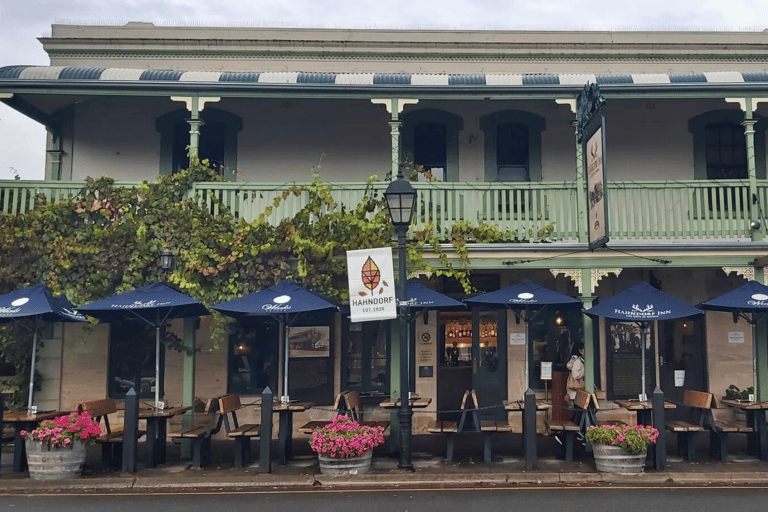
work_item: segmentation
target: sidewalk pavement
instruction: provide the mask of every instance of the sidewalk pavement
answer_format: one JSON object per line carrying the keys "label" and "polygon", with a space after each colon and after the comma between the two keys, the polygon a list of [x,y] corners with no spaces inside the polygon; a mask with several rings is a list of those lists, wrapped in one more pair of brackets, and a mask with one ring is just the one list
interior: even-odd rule
{"label": "sidewalk pavement", "polygon": [[[226,441],[213,441],[211,464],[203,469],[191,469],[189,460],[181,459],[179,445],[168,444],[167,463],[157,468],[146,468],[140,458],[136,474],[126,474],[101,468],[99,446],[90,446],[84,475],[61,481],[32,481],[26,473],[11,473],[12,447],[4,446],[0,471],[0,494],[16,493],[109,492],[169,492],[188,491],[227,492],[255,490],[290,490],[359,487],[382,489],[424,489],[454,487],[496,487],[608,485],[659,486],[692,485],[768,485],[768,464],[746,454],[746,444],[733,443],[730,462],[722,463],[709,457],[707,436],[700,436],[696,462],[688,462],[676,457],[674,439],[668,435],[668,467],[664,472],[647,469],[645,473],[633,475],[617,475],[596,472],[592,454],[579,449],[573,462],[561,461],[554,456],[556,445],[551,437],[539,437],[539,463],[537,469],[526,471],[520,450],[521,436],[512,434],[494,437],[494,460],[491,464],[482,462],[482,444],[480,438],[468,437],[460,446],[457,442],[455,462],[444,462],[445,438],[440,435],[418,435],[413,437],[413,472],[397,469],[398,459],[381,446],[375,450],[370,474],[344,478],[333,478],[320,474],[316,456],[309,450],[306,437],[294,438],[294,459],[283,467],[273,462],[271,473],[259,473],[258,461],[245,468],[232,468],[233,444]],[[258,460],[258,442],[253,442],[253,459]],[[138,456],[143,457],[143,445]]]}

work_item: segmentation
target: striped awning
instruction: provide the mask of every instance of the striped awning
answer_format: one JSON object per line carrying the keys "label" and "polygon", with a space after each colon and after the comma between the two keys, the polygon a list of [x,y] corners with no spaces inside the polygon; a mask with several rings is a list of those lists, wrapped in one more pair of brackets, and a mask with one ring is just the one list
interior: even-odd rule
{"label": "striped awning", "polygon": [[581,86],[587,83],[622,85],[702,84],[707,83],[727,84],[750,83],[768,83],[768,72],[741,72],[735,71],[641,74],[435,74],[385,73],[248,72],[223,72],[111,68],[46,66],[9,66],[0,68],[0,80],[60,81],[139,82],[181,82],[207,84],[217,83],[268,84],[313,84],[371,86],[389,85],[434,87],[453,86],[500,86],[545,86],[560,85]]}

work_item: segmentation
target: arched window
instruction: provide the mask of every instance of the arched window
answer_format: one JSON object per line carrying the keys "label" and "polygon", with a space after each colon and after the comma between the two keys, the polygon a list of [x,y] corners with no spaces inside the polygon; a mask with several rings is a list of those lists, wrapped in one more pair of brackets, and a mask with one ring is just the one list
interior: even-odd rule
{"label": "arched window", "polygon": [[421,165],[428,169],[438,178],[447,181],[459,181],[459,161],[458,134],[463,128],[463,120],[454,114],[436,109],[422,109],[403,114],[401,130],[401,161],[412,161],[417,165]]}
{"label": "arched window", "polygon": [[[212,166],[218,168],[223,176],[231,180],[236,180],[237,158],[237,142],[238,134],[242,129],[242,118],[226,111],[208,107],[201,112],[200,116],[204,123],[201,127],[198,149],[198,154],[201,160],[208,159]],[[188,148],[190,141],[190,127],[188,120],[191,114],[185,109],[180,109],[158,117],[156,124],[156,130],[161,134],[160,155],[160,174],[170,174],[188,167]]]}
{"label": "arched window", "polygon": [[[716,110],[701,114],[689,120],[689,131],[693,134],[694,164],[694,179],[736,179],[747,178],[748,174],[746,162],[746,147],[742,111],[734,109]],[[764,179],[766,175],[765,135],[768,124],[764,118],[757,118],[754,128],[756,174],[758,179]]]}
{"label": "arched window", "polygon": [[541,134],[545,128],[545,119],[535,114],[521,111],[510,110],[497,112],[483,116],[480,120],[480,127],[485,134],[485,181],[541,181],[542,177],[541,160]]}

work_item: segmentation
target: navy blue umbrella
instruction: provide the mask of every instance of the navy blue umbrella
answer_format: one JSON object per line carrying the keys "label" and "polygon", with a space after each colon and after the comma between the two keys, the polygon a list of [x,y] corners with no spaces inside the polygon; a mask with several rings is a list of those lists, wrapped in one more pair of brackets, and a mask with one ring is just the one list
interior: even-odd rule
{"label": "navy blue umbrella", "polygon": [[636,322],[643,331],[641,346],[642,358],[642,396],[646,395],[645,368],[645,331],[653,321],[688,317],[702,314],[702,311],[669,294],[663,292],[645,282],[635,284],[616,295],[605,300],[585,311],[588,315],[596,317],[604,317],[623,321]]}
{"label": "navy blue umbrella", "polygon": [[129,318],[137,318],[154,327],[156,331],[155,392],[155,406],[159,406],[160,380],[160,329],[168,320],[208,315],[209,312],[202,303],[182,293],[166,283],[156,282],[131,291],[115,295],[77,308],[77,311],[105,322],[112,322]]}
{"label": "navy blue umbrella", "polygon": [[41,322],[83,322],[87,319],[76,312],[74,307],[64,294],[56,298],[47,286],[40,284],[14,291],[0,296],[0,323],[6,323],[26,318],[32,318],[35,322],[33,337],[33,348],[30,375],[28,402],[28,408],[32,407],[34,387],[34,377],[39,327]]}
{"label": "navy blue umbrella", "polygon": [[445,308],[464,307],[463,303],[427,287],[423,285],[416,279],[409,279],[406,284],[406,301],[403,305],[407,308],[413,310],[421,310]]}
{"label": "navy blue umbrella", "polygon": [[753,345],[753,386],[756,391],[756,345],[757,341],[756,332],[756,323],[768,314],[768,286],[755,281],[749,281],[740,287],[731,291],[699,304],[699,308],[707,310],[730,312],[734,315],[734,323],[740,315],[751,325]]}
{"label": "navy blue umbrella", "polygon": [[[527,279],[515,285],[510,286],[491,292],[465,299],[464,302],[476,305],[485,305],[495,307],[504,307],[512,310],[516,316],[525,323],[526,339],[529,339],[529,327],[532,320],[549,306],[566,307],[574,307],[583,305],[580,300],[539,285]],[[527,380],[528,364],[528,351],[526,351],[525,371]]]}
{"label": "navy blue umbrella", "polygon": [[226,315],[237,318],[254,315],[269,316],[275,318],[282,326],[284,333],[284,384],[282,401],[288,401],[288,362],[289,350],[288,327],[292,325],[305,313],[330,309],[339,309],[338,305],[326,298],[297,284],[290,280],[285,280],[275,285],[264,289],[257,292],[212,306],[216,310]]}

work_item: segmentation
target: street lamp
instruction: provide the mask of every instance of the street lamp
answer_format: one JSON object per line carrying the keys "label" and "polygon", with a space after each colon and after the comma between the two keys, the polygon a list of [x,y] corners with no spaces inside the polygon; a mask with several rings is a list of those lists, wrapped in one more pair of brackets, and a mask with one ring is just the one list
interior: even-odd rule
{"label": "street lamp", "polygon": [[398,412],[400,440],[398,469],[413,470],[411,456],[412,411],[409,399],[409,353],[407,313],[405,304],[407,300],[406,293],[406,237],[412,218],[416,201],[416,192],[408,181],[403,178],[402,171],[399,171],[396,180],[390,183],[384,194],[390,216],[398,237],[398,255],[399,277],[397,292],[400,335],[400,392],[401,404]]}
{"label": "street lamp", "polygon": [[174,270],[175,264],[175,256],[170,250],[166,249],[157,257],[157,265],[159,270],[164,274],[169,273]]}

